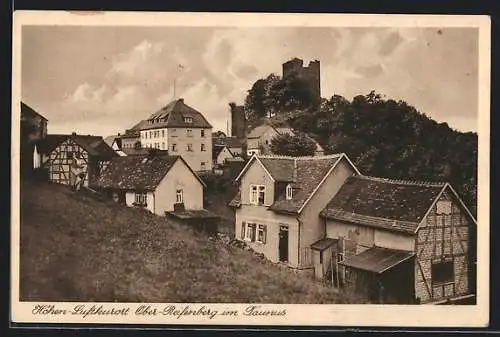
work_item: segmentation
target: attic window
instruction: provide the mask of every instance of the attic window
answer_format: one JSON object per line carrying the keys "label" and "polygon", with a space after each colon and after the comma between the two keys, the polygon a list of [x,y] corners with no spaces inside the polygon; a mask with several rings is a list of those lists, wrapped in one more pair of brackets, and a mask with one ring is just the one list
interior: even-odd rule
{"label": "attic window", "polygon": [[288,184],[286,187],[286,198],[287,200],[291,200],[293,196],[293,189],[291,185],[292,184]]}
{"label": "attic window", "polygon": [[444,214],[448,215],[451,214],[451,201],[447,200],[439,200],[436,204],[437,210],[437,214]]}
{"label": "attic window", "polygon": [[192,117],[184,117],[184,122],[187,123],[192,123]]}

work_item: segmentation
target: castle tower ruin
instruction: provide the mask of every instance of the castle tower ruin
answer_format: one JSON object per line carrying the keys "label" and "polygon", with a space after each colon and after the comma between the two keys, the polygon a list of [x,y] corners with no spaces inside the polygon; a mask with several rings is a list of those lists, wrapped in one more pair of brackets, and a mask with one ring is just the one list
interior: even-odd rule
{"label": "castle tower ruin", "polygon": [[237,105],[233,102],[229,103],[231,115],[231,136],[240,139],[244,139],[246,135],[246,120],[245,113],[243,105]]}
{"label": "castle tower ruin", "polygon": [[315,101],[320,103],[321,97],[320,74],[320,61],[316,60],[309,62],[308,66],[304,67],[304,61],[298,58],[294,58],[282,64],[282,77],[285,78],[289,76],[294,75],[303,80],[307,83],[310,91],[313,95]]}

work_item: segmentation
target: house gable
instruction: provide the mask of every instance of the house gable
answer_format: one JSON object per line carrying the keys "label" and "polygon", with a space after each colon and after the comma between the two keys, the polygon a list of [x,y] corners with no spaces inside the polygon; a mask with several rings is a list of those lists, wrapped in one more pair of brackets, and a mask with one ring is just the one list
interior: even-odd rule
{"label": "house gable", "polygon": [[265,186],[265,196],[264,205],[269,206],[274,202],[274,183],[275,181],[273,177],[256,156],[253,161],[246,169],[244,174],[241,178],[240,190],[241,194],[241,204],[250,205],[250,186],[253,185]]}
{"label": "house gable", "polygon": [[194,173],[184,160],[183,161],[180,156],[171,167],[163,178],[159,183],[154,192],[154,196],[155,204],[153,212],[159,215],[163,215],[167,212],[174,211],[174,206],[177,202],[177,191],[181,191],[184,207],[187,210],[199,210],[203,209],[203,190],[205,186],[198,176]]}
{"label": "house gable", "polygon": [[[467,295],[474,292],[475,231],[476,227],[476,222],[453,190],[451,186],[447,184],[435,200],[416,231],[415,249],[417,258],[415,268],[415,293],[422,303],[440,301],[455,297]],[[437,269],[445,264],[450,265],[450,271],[447,280],[441,280],[442,276],[437,274]]]}

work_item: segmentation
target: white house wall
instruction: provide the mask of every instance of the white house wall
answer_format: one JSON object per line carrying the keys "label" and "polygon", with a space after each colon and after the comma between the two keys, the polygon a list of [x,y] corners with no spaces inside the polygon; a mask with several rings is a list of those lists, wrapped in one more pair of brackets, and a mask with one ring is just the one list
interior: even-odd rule
{"label": "white house wall", "polygon": [[155,213],[159,215],[163,215],[168,211],[173,211],[176,200],[176,189],[183,189],[184,208],[190,210],[199,210],[203,209],[203,186],[197,178],[192,173],[182,160],[177,160],[173,166],[158,186],[155,192]]}

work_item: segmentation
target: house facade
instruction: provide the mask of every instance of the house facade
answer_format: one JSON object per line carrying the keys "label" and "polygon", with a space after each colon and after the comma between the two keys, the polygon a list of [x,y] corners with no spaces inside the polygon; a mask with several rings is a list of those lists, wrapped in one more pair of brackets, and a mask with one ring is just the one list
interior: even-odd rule
{"label": "house facade", "polygon": [[203,210],[203,190],[205,186],[203,182],[181,156],[174,156],[158,153],[151,153],[146,155],[138,155],[114,158],[100,176],[97,182],[97,188],[106,192],[117,202],[121,202],[130,207],[139,207],[144,208],[157,215],[164,216],[166,212],[172,212],[178,209],[197,211]]}
{"label": "house facade", "polygon": [[357,170],[344,153],[319,157],[253,156],[245,166],[236,179],[240,186],[238,195],[229,203],[234,208],[236,221],[235,228],[236,238],[244,241],[256,251],[263,254],[273,262],[280,262],[297,269],[313,271],[313,265],[311,244],[324,236],[324,224],[319,214],[328,203],[335,192],[349,176],[356,174]]}
{"label": "house facade", "polygon": [[70,135],[49,135],[43,140],[37,143],[37,151],[39,151],[41,166],[47,170],[48,174],[48,180],[52,182],[72,186],[78,183],[81,186],[93,186],[100,172],[105,169],[111,159],[118,156],[112,148],[108,146],[100,136],[80,135],[74,133]]}
{"label": "house facade", "polygon": [[326,229],[325,237],[315,243],[314,260],[316,276],[329,278],[335,285],[349,288],[369,301],[377,303],[436,303],[468,297],[475,293],[474,236],[476,223],[474,218],[448,183],[401,181],[357,175],[349,178],[321,213]]}
{"label": "house facade", "polygon": [[223,145],[214,145],[213,150],[213,165],[216,166],[224,165],[228,159],[234,158],[235,156],[227,146]]}
{"label": "house facade", "polygon": [[212,169],[212,127],[202,114],[198,111],[185,104],[182,98],[170,103],[159,111],[152,114],[140,127],[140,140],[142,147],[166,150],[173,155],[180,155],[196,171],[208,171]]}
{"label": "house facade", "polygon": [[40,165],[40,152],[36,144],[46,138],[47,134],[47,126],[48,120],[22,101],[20,105],[21,110],[20,117],[21,118],[20,125],[20,133],[21,137],[20,142],[21,168],[22,172],[30,172],[34,169],[37,169]]}

